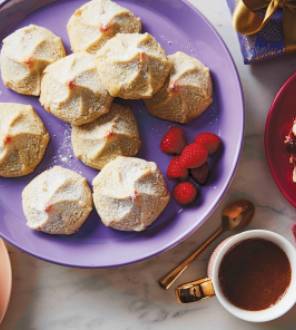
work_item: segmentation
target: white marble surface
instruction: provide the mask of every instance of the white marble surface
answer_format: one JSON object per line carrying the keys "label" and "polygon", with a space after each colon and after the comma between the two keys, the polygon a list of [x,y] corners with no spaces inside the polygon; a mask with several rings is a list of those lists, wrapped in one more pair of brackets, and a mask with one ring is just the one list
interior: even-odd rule
{"label": "white marble surface", "polygon": [[[245,330],[255,329],[296,330],[296,307],[287,315],[281,319],[270,323],[255,325],[235,319],[221,308],[215,298],[196,304],[180,305],[175,302],[173,291],[166,292],[158,287],[157,280],[162,274],[173,266],[194,246],[218,225],[220,209],[195,235],[180,246],[151,260],[119,269],[103,270],[82,270],[65,268],[40,261],[10,247],[13,270],[13,289],[11,303],[6,318],[1,326],[1,330],[57,330],[96,329],[137,330],[160,329]],[[296,219],[295,211],[281,196],[271,178],[264,158],[263,143],[263,133],[266,114],[275,93],[281,85],[296,68],[296,55],[252,67],[243,65],[236,37],[231,27],[229,13],[224,0],[191,0],[195,5],[204,13],[220,32],[233,54],[242,79],[246,100],[247,118],[244,150],[237,175],[223,203],[238,197],[245,197],[254,201],[257,208],[256,218],[251,227],[271,229],[284,235],[293,241],[290,228]],[[182,281],[204,275],[207,261],[210,251],[208,251],[191,268],[182,279]]]}

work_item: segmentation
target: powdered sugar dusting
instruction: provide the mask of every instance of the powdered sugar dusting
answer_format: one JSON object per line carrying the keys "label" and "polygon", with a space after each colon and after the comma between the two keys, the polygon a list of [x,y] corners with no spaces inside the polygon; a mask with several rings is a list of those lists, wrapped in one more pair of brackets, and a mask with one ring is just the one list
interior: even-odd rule
{"label": "powdered sugar dusting", "polygon": [[173,42],[164,35],[162,34],[159,36],[161,40],[161,44],[165,44],[163,45],[167,44],[170,48],[171,47],[173,46]]}
{"label": "powdered sugar dusting", "polygon": [[72,167],[73,165],[73,157],[74,159],[71,143],[71,129],[69,126],[65,126],[65,129],[63,133],[59,138],[59,144],[57,147],[56,152],[51,162],[51,166],[58,165],[65,165],[68,167]]}

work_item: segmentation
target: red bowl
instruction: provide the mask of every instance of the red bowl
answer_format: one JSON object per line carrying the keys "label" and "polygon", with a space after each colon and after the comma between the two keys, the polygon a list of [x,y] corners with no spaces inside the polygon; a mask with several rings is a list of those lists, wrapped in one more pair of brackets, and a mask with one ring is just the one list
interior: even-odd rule
{"label": "red bowl", "polygon": [[296,208],[296,183],[293,183],[292,178],[292,173],[293,169],[289,162],[289,156],[284,143],[285,136],[286,136],[291,128],[293,121],[296,116],[296,73],[294,73],[283,85],[278,92],[272,104],[267,117],[265,128],[265,137],[264,141],[265,145],[265,152],[271,173],[279,189],[287,200]]}

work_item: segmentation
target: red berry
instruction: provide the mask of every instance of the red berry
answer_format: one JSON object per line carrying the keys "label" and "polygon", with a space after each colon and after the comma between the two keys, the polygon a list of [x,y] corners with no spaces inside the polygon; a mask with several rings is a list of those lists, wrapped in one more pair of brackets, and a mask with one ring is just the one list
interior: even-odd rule
{"label": "red berry", "polygon": [[170,162],[167,170],[167,174],[168,178],[173,179],[183,179],[187,178],[188,174],[188,170],[185,168],[181,166],[180,159],[179,157],[174,157]]}
{"label": "red berry", "polygon": [[182,166],[186,168],[196,168],[201,166],[207,161],[208,157],[208,152],[206,148],[202,145],[199,145],[194,143],[186,146],[183,150],[180,157],[180,161]]}
{"label": "red berry", "polygon": [[182,205],[186,205],[190,204],[196,199],[197,195],[198,194],[197,189],[192,183],[188,182],[182,182],[178,184],[177,184],[174,189],[173,192],[174,197],[177,202]]}
{"label": "red berry", "polygon": [[209,167],[207,161],[205,164],[198,168],[192,169],[191,168],[191,172],[190,170],[191,175],[196,182],[202,185],[204,185],[206,182],[208,178],[209,174]]}
{"label": "red berry", "polygon": [[169,154],[178,154],[182,151],[186,144],[186,139],[184,133],[182,129],[177,127],[173,127],[168,130],[168,131],[164,136],[161,142],[160,147],[163,152]]}
{"label": "red berry", "polygon": [[195,143],[201,145],[203,145],[208,151],[208,152],[210,155],[216,152],[217,152],[220,147],[222,142],[221,141],[220,137],[215,134],[208,132],[198,134],[195,140]]}
{"label": "red berry", "polygon": [[34,66],[34,62],[30,57],[29,59],[25,61],[25,64],[29,67],[27,68],[32,69]]}

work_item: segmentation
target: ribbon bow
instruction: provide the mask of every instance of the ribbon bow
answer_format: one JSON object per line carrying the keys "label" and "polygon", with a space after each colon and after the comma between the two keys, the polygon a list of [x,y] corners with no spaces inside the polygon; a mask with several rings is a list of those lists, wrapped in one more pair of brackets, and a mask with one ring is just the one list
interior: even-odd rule
{"label": "ribbon bow", "polygon": [[[296,50],[296,0],[240,0],[234,13],[233,22],[235,29],[242,34],[247,35],[252,35],[258,33],[267,23],[275,12],[281,7],[283,11],[283,31],[287,50]],[[262,15],[262,10],[265,10],[265,15]]]}

